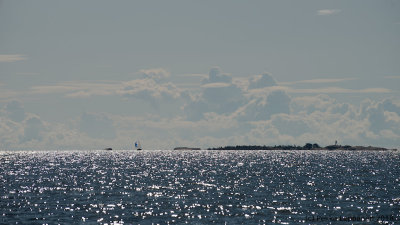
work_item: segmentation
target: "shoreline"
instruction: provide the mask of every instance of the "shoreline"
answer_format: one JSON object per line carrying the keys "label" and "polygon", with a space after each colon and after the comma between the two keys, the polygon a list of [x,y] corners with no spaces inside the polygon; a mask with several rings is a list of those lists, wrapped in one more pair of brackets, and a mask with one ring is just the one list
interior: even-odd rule
{"label": "shoreline", "polygon": [[323,147],[322,147],[317,144],[313,144],[307,143],[307,144],[303,146],[289,145],[268,146],[262,145],[264,146],[254,145],[240,145],[232,146],[216,147],[206,149],[208,150],[250,150],[248,151],[255,150],[267,150],[265,151],[272,150],[302,150],[325,151],[397,151],[396,147],[392,149],[382,147],[366,146],[357,146],[343,145],[345,146],[339,145],[330,145]]}

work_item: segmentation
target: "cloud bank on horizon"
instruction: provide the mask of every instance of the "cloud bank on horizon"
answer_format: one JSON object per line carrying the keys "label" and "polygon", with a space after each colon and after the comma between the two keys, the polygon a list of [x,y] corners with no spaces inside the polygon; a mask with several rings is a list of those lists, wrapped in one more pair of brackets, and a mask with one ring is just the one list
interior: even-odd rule
{"label": "cloud bank on horizon", "polygon": [[400,147],[400,62],[400,13],[400,1],[316,1],[312,0],[294,1],[258,1],[254,2],[222,0],[213,2],[201,1],[125,1],[117,3],[103,0],[39,1],[1,1],[0,10],[0,149],[101,149],[108,147],[119,149],[132,149],[133,142],[139,139],[145,149],[170,149],[177,146],[210,147],[247,144],[268,145],[317,143],[321,145],[334,144],[336,139],[340,144]]}
{"label": "cloud bank on horizon", "polygon": [[[184,88],[170,81],[171,73],[163,69],[139,70],[140,78],[128,81],[116,82],[70,82],[46,86],[35,86],[26,91],[25,95],[60,95],[61,98],[79,101],[83,99],[90,101],[108,96],[120,99],[126,104],[131,104],[133,108],[130,114],[106,113],[99,111],[87,111],[77,117],[62,121],[49,121],[33,113],[25,111],[23,103],[17,99],[6,102],[0,111],[0,149],[99,149],[109,146],[119,149],[130,149],[134,139],[140,139],[146,147],[154,149],[171,148],[182,145],[208,147],[227,145],[252,144],[267,145],[317,143],[324,145],[332,144],[336,140],[343,144],[372,145],[395,147],[400,145],[400,102],[394,98],[386,98],[376,101],[366,99],[358,105],[338,102],[335,98],[326,95],[322,90],[304,94],[301,90],[286,84],[281,84],[269,73],[251,76],[247,79],[235,78],[216,67],[210,70],[208,75],[198,84],[198,88]],[[328,84],[348,81],[344,80],[325,80]],[[302,83],[321,83],[321,80],[299,82]],[[338,88],[332,88],[340,92],[344,90]],[[105,99],[104,105],[110,104]]]}

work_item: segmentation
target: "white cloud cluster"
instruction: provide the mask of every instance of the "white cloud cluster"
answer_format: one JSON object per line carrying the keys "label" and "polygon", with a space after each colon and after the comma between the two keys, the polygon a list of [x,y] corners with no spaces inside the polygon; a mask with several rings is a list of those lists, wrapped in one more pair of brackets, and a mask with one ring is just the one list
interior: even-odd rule
{"label": "white cloud cluster", "polygon": [[161,115],[168,116],[170,117],[176,114],[180,107],[182,103],[183,99],[187,98],[187,95],[184,91],[168,80],[169,74],[168,72],[162,69],[151,69],[147,70],[141,70],[140,72],[144,78],[123,82],[119,88],[116,92],[119,95],[127,99],[135,101],[135,100],[139,100],[147,104],[152,108],[150,113],[155,112]]}
{"label": "white cloud cluster", "polygon": [[233,112],[239,108],[245,101],[242,89],[232,82],[232,78],[226,74],[221,74],[219,68],[212,68],[209,73],[209,76],[202,81],[203,85],[202,86],[201,94],[197,96],[193,97],[188,101],[184,107],[184,109],[187,119],[196,121],[204,118],[205,113],[209,112],[213,112],[219,114],[229,114]]}
{"label": "white cloud cluster", "polygon": [[174,84],[170,83],[159,83],[152,79],[138,79],[130,81],[123,83],[123,88],[117,92],[126,97],[135,97],[150,101],[157,100],[170,100],[177,99],[180,95],[180,91]]}
{"label": "white cloud cluster", "polygon": [[6,104],[0,111],[0,128],[1,144],[0,149],[17,148],[20,146],[23,146],[30,143],[42,143],[44,135],[46,135],[46,123],[41,120],[39,116],[31,113],[26,113],[21,103],[14,100]]}
{"label": "white cloud cluster", "polygon": [[161,101],[166,101],[175,100],[181,96],[182,89],[181,91],[173,83],[168,82],[169,72],[163,69],[149,69],[147,70],[141,70],[137,73],[143,77],[140,79],[136,79],[124,82],[108,81],[97,81],[93,82],[87,81],[72,81],[64,82],[52,85],[40,86],[36,86],[32,87],[28,94],[37,94],[41,95],[52,94],[60,94],[68,98],[85,98],[97,96],[120,96],[140,99],[151,102],[158,103]]}
{"label": "white cloud cluster", "polygon": [[142,77],[145,78],[151,79],[157,81],[163,81],[167,80],[170,76],[170,73],[164,69],[160,68],[156,68],[158,69],[147,69],[141,70],[137,73],[141,74]]}
{"label": "white cloud cluster", "polygon": [[[115,148],[130,148],[135,138],[140,139],[147,148],[170,148],[180,145],[205,147],[242,144],[302,144],[309,142],[325,145],[333,144],[336,139],[340,144],[369,145],[380,145],[390,147],[400,147],[400,103],[393,98],[378,101],[366,100],[358,105],[340,102],[326,94],[319,92],[302,93],[300,96],[293,87],[280,85],[269,73],[238,80],[213,67],[196,92],[182,89],[168,80],[170,74],[163,69],[141,70],[142,78],[130,81],[98,84],[59,84],[66,89],[60,93],[68,95],[85,90],[93,96],[104,94],[119,97],[126,101],[138,100],[150,103],[155,109],[147,114],[117,115],[98,112],[87,112],[63,122],[49,122],[38,116],[25,111],[22,102],[10,101],[4,105],[0,111],[0,149],[47,148],[102,148],[111,146]],[[40,94],[51,93],[57,88],[43,87],[32,90],[41,90]],[[343,81],[328,79],[312,83],[333,83]],[[95,89],[101,85],[107,92],[96,92]],[[171,113],[167,115],[163,113],[172,109]]]}
{"label": "white cloud cluster", "polygon": [[250,96],[249,103],[242,107],[235,113],[240,121],[254,121],[269,120],[272,115],[281,113],[288,114],[290,113],[290,109],[289,105],[291,100],[289,96],[284,91],[280,90],[273,90],[265,97],[256,97]]}
{"label": "white cloud cluster", "polygon": [[249,85],[249,89],[256,89],[263,88],[267,87],[276,86],[277,84],[275,80],[270,74],[266,73],[264,73],[264,74],[256,76],[252,79]]}

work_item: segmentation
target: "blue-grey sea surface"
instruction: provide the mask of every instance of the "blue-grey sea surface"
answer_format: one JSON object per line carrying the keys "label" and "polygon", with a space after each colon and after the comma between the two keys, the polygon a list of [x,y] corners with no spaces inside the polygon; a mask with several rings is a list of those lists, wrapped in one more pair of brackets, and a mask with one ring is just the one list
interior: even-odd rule
{"label": "blue-grey sea surface", "polygon": [[94,150],[90,151],[0,151],[0,224],[182,224],[302,224],[400,224],[400,153],[393,151],[234,151],[169,151],[165,150],[149,151],[107,151]]}

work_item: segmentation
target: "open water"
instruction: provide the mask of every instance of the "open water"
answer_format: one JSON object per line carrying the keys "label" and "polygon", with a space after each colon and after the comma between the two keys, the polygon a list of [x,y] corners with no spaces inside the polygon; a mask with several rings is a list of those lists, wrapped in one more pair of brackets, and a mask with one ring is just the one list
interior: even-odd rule
{"label": "open water", "polygon": [[300,224],[400,224],[400,152],[334,151],[142,151],[94,151],[0,151],[0,224],[165,224],[169,223],[210,224]]}

